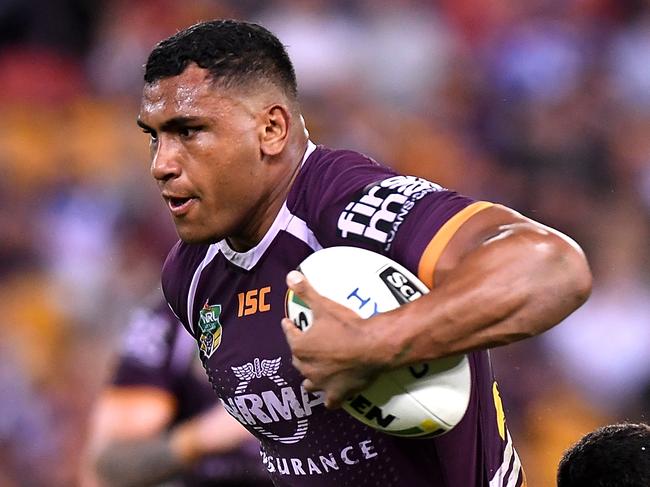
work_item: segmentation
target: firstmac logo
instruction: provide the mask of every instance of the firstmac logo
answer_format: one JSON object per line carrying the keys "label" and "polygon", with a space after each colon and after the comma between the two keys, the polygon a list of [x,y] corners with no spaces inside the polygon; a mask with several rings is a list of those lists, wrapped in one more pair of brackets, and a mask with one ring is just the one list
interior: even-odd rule
{"label": "firstmac logo", "polygon": [[356,200],[349,203],[341,213],[337,223],[338,232],[341,237],[365,241],[373,241],[384,245],[384,250],[389,250],[396,233],[404,219],[419,200],[427,194],[441,190],[440,186],[418,177],[410,176],[395,176],[367,186]]}

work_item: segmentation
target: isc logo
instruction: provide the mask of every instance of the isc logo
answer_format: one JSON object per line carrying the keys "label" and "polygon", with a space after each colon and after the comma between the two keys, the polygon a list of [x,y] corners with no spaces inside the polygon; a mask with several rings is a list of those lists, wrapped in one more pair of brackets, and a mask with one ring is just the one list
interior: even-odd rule
{"label": "isc logo", "polygon": [[267,300],[267,296],[271,289],[270,285],[259,289],[253,289],[246,292],[238,293],[238,317],[246,316],[254,314],[258,312],[268,312],[271,308]]}

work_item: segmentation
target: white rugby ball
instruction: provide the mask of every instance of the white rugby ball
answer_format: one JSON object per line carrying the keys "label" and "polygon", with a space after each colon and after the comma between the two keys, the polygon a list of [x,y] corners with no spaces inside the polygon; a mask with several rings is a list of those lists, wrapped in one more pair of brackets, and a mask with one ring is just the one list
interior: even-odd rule
{"label": "white rugby ball", "polygon": [[[469,403],[471,388],[471,376],[469,363],[466,354],[421,363],[383,373],[372,385],[344,403],[343,408],[355,418],[376,429],[386,433],[403,437],[422,438],[437,436],[450,430],[461,421]],[[341,246],[323,249],[312,254],[300,264],[299,269],[306,277],[317,292],[355,311],[363,318],[368,318],[377,313],[386,312],[420,297],[428,292],[427,287],[414,275],[403,266],[380,254],[354,247]],[[307,304],[289,290],[286,301],[286,314],[301,330],[306,331],[312,324],[312,313]]]}

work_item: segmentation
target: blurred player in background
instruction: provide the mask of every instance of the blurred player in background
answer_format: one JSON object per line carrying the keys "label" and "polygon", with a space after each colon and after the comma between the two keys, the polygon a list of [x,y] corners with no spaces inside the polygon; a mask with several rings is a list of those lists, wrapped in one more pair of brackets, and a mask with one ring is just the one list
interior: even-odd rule
{"label": "blurred player in background", "polygon": [[569,449],[565,453],[558,467],[557,482],[557,487],[650,487],[650,426],[643,424],[625,423],[605,426],[587,434]]}
{"label": "blurred player in background", "polygon": [[100,397],[93,415],[81,484],[85,487],[102,486],[140,486],[159,485],[264,487],[272,485],[261,463],[258,442],[219,405],[198,359],[195,344],[163,301],[153,308],[143,308],[134,313],[127,329],[114,377]]}
{"label": "blurred player in background", "polygon": [[[591,275],[582,251],[571,239],[506,207],[462,196],[421,178],[400,175],[359,153],[317,146],[310,141],[300,109],[293,66],[282,44],[272,33],[257,25],[234,20],[200,23],[157,44],[148,59],[138,124],[150,137],[152,169],[181,239],[167,257],[162,277],[163,289],[172,309],[199,344],[203,364],[226,409],[261,440],[263,460],[276,486],[351,486],[520,487],[526,483],[507,425],[486,349],[536,335],[555,325],[585,301],[591,289]],[[448,434],[428,440],[410,440],[382,434],[336,409],[343,400],[366,386],[383,371],[459,353],[469,353],[473,391],[465,418]],[[403,264],[432,289],[429,294],[392,311],[362,321],[354,311],[317,295],[296,269],[302,260],[322,247],[351,245],[379,252]],[[315,321],[304,334],[283,316],[287,285],[312,308]],[[371,300],[357,295],[358,306]]]}

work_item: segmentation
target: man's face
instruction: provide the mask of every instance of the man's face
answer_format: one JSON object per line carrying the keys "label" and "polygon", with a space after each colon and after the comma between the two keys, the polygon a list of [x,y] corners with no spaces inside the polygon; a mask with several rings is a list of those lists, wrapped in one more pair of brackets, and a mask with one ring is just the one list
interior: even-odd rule
{"label": "man's face", "polygon": [[139,116],[138,124],[149,134],[152,159],[151,170],[172,215],[179,237],[186,242],[195,243],[213,242],[229,236],[245,235],[250,226],[255,224],[256,207],[263,201],[268,185],[260,148],[260,125],[254,96],[248,98],[236,91],[223,89],[212,83],[206,70],[192,64],[180,75],[163,79],[145,86]]}

